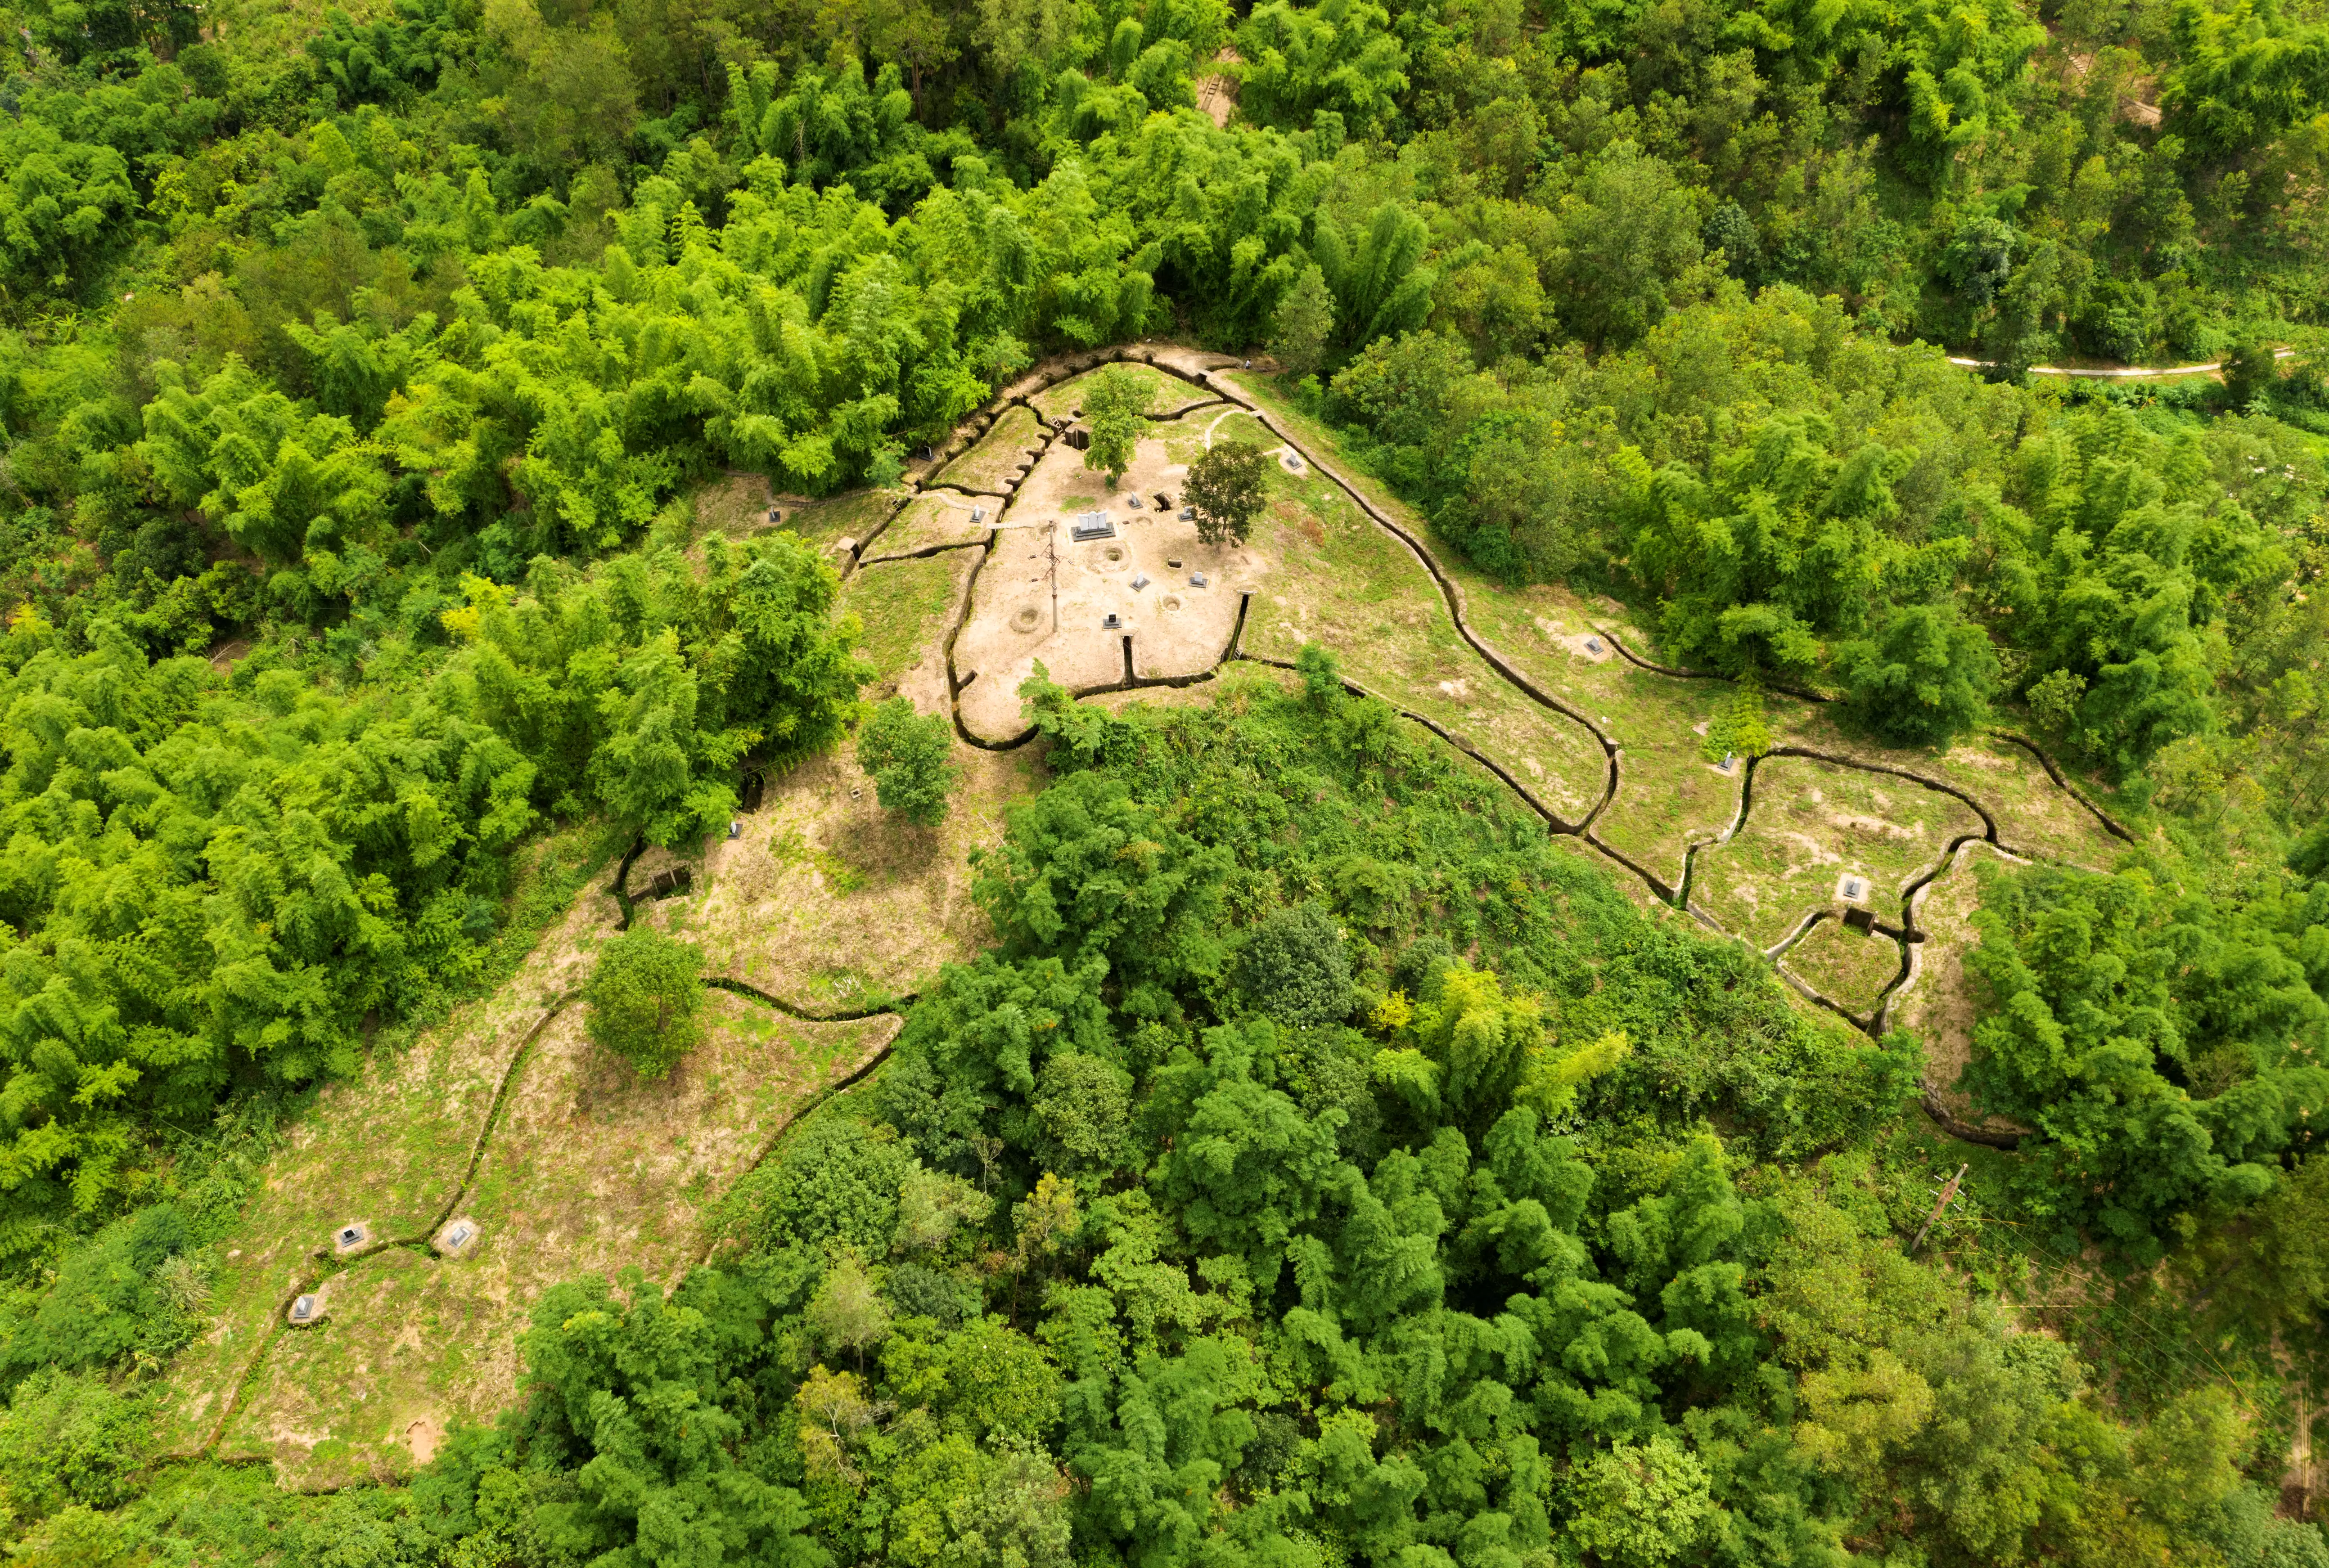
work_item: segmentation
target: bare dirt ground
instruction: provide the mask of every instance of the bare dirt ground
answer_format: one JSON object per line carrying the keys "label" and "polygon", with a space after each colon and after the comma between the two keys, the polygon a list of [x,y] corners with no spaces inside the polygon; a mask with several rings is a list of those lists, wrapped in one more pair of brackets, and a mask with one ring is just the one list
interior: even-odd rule
{"label": "bare dirt ground", "polygon": [[[1259,549],[1202,545],[1175,504],[1159,507],[1160,493],[1177,502],[1188,468],[1168,450],[1173,431],[1202,413],[1158,427],[1161,434],[1139,441],[1133,465],[1114,491],[1065,442],[1054,443],[1004,509],[992,559],[979,576],[968,619],[955,646],[964,724],[983,739],[1005,740],[1023,730],[1018,689],[1040,661],[1052,680],[1072,689],[1108,685],[1126,679],[1127,642],[1132,672],[1141,678],[1188,675],[1212,669],[1225,651],[1236,624],[1240,596],[1267,577],[1270,559]],[[1104,512],[1115,525],[1115,537],[1087,542],[1071,540],[1070,518],[1089,511]]]}

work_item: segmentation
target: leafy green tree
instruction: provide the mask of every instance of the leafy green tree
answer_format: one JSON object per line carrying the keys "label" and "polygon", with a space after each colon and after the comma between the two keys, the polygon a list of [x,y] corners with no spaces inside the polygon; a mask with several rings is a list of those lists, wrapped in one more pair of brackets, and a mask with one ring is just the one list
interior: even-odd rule
{"label": "leafy green tree", "polygon": [[1688,1559],[1715,1527],[1718,1515],[1706,1465],[1672,1436],[1662,1432],[1641,1443],[1624,1442],[1595,1453],[1571,1482],[1579,1508],[1569,1526],[1577,1544],[1613,1568],[1658,1568]]}
{"label": "leafy green tree", "polygon": [[1064,1050],[1050,1056],[1039,1074],[1030,1106],[1044,1134],[1032,1151],[1042,1165],[1059,1170],[1108,1172],[1121,1164],[1129,1148],[1131,1101],[1127,1074],[1102,1057]]}
{"label": "leafy green tree", "polygon": [[1390,12],[1368,0],[1326,0],[1315,5],[1296,5],[1290,0],[1270,0],[1254,9],[1235,35],[1239,55],[1247,64],[1240,101],[1258,122],[1297,127],[1308,126],[1322,110],[1363,136],[1383,126],[1396,114],[1398,96],[1409,87],[1407,50],[1392,29]]}
{"label": "leafy green tree", "polygon": [[883,809],[921,827],[935,827],[945,819],[948,798],[958,781],[960,772],[951,761],[952,737],[947,720],[939,715],[918,716],[910,699],[897,695],[874,707],[858,735],[857,760],[876,784],[877,798]]}
{"label": "leafy green tree", "polygon": [[80,1376],[50,1366],[14,1385],[0,1423],[0,1490],[17,1520],[29,1524],[74,1505],[97,1508],[116,1508],[137,1491],[130,1478],[143,1465],[150,1434],[150,1413],[130,1394],[109,1386],[100,1376]]}
{"label": "leafy green tree", "polygon": [[1315,904],[1304,904],[1276,911],[1257,925],[1240,950],[1234,971],[1240,990],[1257,1009],[1294,1028],[1340,1021],[1351,1010],[1351,966],[1344,936],[1333,915]]}
{"label": "leafy green tree", "polygon": [[598,1044],[627,1060],[646,1078],[661,1078],[702,1039],[702,949],[643,925],[636,925],[603,945],[584,993],[589,1035]]}
{"label": "leafy green tree", "polygon": [[2278,371],[2271,346],[2252,338],[2243,338],[2224,356],[2222,371],[2225,386],[2234,407],[2243,408],[2268,394],[2278,381]]}
{"label": "leafy green tree", "polygon": [[1315,263],[1303,269],[1273,314],[1268,352],[1294,376],[1306,375],[1321,368],[1327,347],[1335,335],[1334,303],[1322,270]]}
{"label": "leafy green tree", "polygon": [[797,1492],[755,1471],[739,1452],[745,1428],[721,1394],[761,1339],[756,1304],[748,1291],[714,1272],[698,1272],[666,1296],[632,1271],[618,1299],[605,1281],[553,1287],[537,1305],[522,1347],[539,1395],[539,1441],[575,1470],[573,1498],[540,1506],[533,1525],[551,1549],[583,1556],[622,1553],[638,1560],[711,1563],[756,1562],[813,1568],[829,1556],[806,1532],[809,1520]]}
{"label": "leafy green tree", "polygon": [[[2275,1166],[2300,1132],[2300,1109],[2329,1098],[2329,1070],[2316,1065],[2307,1042],[2329,1028],[2329,1012],[2302,958],[2295,909],[2276,901],[2244,909],[2173,896],[2139,869],[2111,876],[2048,869],[2013,878],[1985,874],[1979,946],[1966,959],[1989,992],[1966,1079],[1985,1103],[2036,1129],[2023,1147],[2041,1202],[2142,1257],[2158,1254],[2161,1227],[2198,1205],[2246,1205],[2275,1188]],[[2197,1094],[2176,1081],[2185,1075],[2215,1092]]]}
{"label": "leafy green tree", "polygon": [[1340,345],[1345,352],[1357,351],[1375,341],[1419,328],[1429,316],[1438,272],[1424,260],[1429,247],[1429,230],[1419,217],[1395,202],[1384,202],[1368,216],[1363,231],[1352,239],[1330,214],[1320,218],[1312,249],[1313,258],[1335,301],[1334,317],[1342,327]]}
{"label": "leafy green tree", "polygon": [[843,1248],[827,1260],[816,1289],[804,1310],[804,1319],[821,1345],[829,1350],[853,1353],[862,1371],[865,1351],[889,1336],[891,1318],[864,1264],[856,1253]]}
{"label": "leafy green tree", "polygon": [[789,1246],[841,1248],[864,1258],[885,1255],[898,1229],[900,1195],[918,1166],[892,1130],[830,1112],[811,1118],[786,1137],[774,1157],[742,1180],[721,1207],[722,1233],[758,1251],[774,1253]]}
{"label": "leafy green tree", "polygon": [[1094,373],[1082,390],[1081,408],[1091,438],[1082,462],[1086,469],[1105,472],[1110,487],[1117,484],[1131,463],[1143,425],[1142,418],[1153,398],[1153,386],[1139,371],[1115,364]]}
{"label": "leafy green tree", "polygon": [[1701,224],[1693,202],[1661,159],[1621,140],[1597,159],[1560,208],[1560,248],[1551,265],[1563,321],[1575,333],[1598,346],[1629,344],[1659,323],[1692,286],[1689,278],[1702,256]]}
{"label": "leafy green tree", "polygon": [[1195,511],[1199,539],[1207,545],[1241,546],[1267,501],[1266,482],[1269,461],[1260,449],[1248,443],[1223,440],[1208,448],[1190,466],[1183,493],[1183,501]]}
{"label": "leafy green tree", "polygon": [[1846,707],[1866,728],[1895,744],[1942,746],[1976,728],[1985,717],[1997,664],[1986,633],[1960,620],[1951,606],[1909,605],[1893,608],[1874,637],[1845,643],[1837,648],[1834,658],[1847,690]]}
{"label": "leafy green tree", "polygon": [[1158,1013],[1169,1005],[1167,989],[1194,976],[1218,974],[1223,957],[1218,925],[1228,852],[1200,843],[1115,779],[1081,772],[1066,776],[1030,803],[1012,808],[1005,843],[978,859],[976,892],[1010,953],[1060,957],[1073,971],[1093,957],[1104,957],[1125,1009],[1136,1014]]}

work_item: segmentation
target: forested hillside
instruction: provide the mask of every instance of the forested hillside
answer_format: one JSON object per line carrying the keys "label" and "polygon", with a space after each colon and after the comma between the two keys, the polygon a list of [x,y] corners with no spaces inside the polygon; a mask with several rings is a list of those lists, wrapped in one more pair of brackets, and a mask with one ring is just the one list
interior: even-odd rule
{"label": "forested hillside", "polygon": [[[0,211],[0,1538],[30,1563],[826,1564],[1315,1568],[2067,1563],[2329,1568],[2317,1452],[2329,1368],[2329,756],[2323,449],[2329,441],[2329,14],[2315,0],[1394,0],[371,1],[26,0],[6,20]],[[1664,670],[1730,683],[1706,763],[1766,751],[1765,694],[1825,703],[1858,739],[1909,762],[2001,728],[2126,824],[2117,863],[1986,869],[1958,1012],[1970,1060],[1796,1006],[1760,955],[1652,908],[1430,735],[1344,689],[1322,644],[1282,680],[1248,668],[1190,707],[1080,705],[1042,673],[1022,691],[1047,779],[975,867],[992,953],[932,974],[881,1071],[800,1122],[727,1194],[702,1269],[560,1285],[533,1311],[520,1404],[379,1484],[308,1497],[156,1438],[160,1385],[218,1322],[212,1293],[272,1155],[320,1103],[513,977],[544,930],[643,850],[695,855],[787,769],[853,742],[884,674],[841,593],[856,557],[798,521],[825,497],[900,497],[966,418],[1052,355],[1164,340],[1229,354],[1415,515],[1481,595],[1561,588],[1624,609]],[[890,708],[878,798],[945,818],[948,731]],[[1997,1137],[1963,1144],[1922,1113],[1936,1072]],[[688,948],[642,1004],[655,1030],[701,1000]],[[750,481],[773,515],[707,528],[706,488]]]}

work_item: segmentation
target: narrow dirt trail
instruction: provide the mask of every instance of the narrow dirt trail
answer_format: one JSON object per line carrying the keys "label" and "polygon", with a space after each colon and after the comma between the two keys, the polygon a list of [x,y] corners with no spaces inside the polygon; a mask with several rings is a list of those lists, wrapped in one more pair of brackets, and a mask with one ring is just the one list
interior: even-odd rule
{"label": "narrow dirt trail", "polygon": [[[2037,365],[2028,367],[2028,374],[2079,379],[2111,380],[2154,379],[2220,372],[2226,361],[2219,361],[2177,366],[2119,366],[2065,367]],[[1950,355],[1947,362],[1964,368],[1985,370],[1998,368],[1998,362]],[[2277,361],[2295,357],[2296,350],[2283,348],[2274,351],[2273,358]]]}

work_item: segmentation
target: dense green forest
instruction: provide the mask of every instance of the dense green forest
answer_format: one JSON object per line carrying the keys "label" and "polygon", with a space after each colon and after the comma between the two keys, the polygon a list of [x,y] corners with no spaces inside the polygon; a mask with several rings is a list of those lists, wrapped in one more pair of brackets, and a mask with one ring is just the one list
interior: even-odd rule
{"label": "dense green forest", "polygon": [[[2329,1376],[2329,829],[2324,442],[2329,442],[2329,15],[2315,1],[1433,0],[397,0],[354,14],[260,0],[10,5],[0,142],[0,1537],[30,1563],[1236,1565],[1278,1568],[2061,1563],[2329,1568],[2317,1492],[2281,1490]],[[255,1470],[158,1460],[148,1433],[156,1383],[206,1324],[207,1277],[265,1159],[316,1093],[502,979],[580,884],[523,873],[545,834],[683,846],[730,820],[741,776],[874,728],[884,804],[944,814],[943,735],[873,707],[833,565],[789,533],[694,540],[689,489],[730,469],[806,497],[879,484],[1046,355],[1147,337],[1242,353],[1481,573],[1622,600],[1668,664],[1828,697],[1875,742],[1931,747],[2000,722],[2041,739],[2141,831],[2120,866],[1985,872],[1971,1094],[2030,1131],[2013,1155],[1947,1143],[1915,1111],[1921,1042],[1867,1039],[1793,1005],[1755,955],[1642,912],[1513,803],[1307,654],[1303,682],[1231,681],[1212,707],[1102,713],[1038,681],[1026,694],[1051,777],[977,869],[997,951],[938,980],[869,1090],[811,1119],[727,1201],[716,1259],[681,1282],[577,1281],[544,1300],[523,1342],[530,1399],[403,1482],[303,1498]],[[2027,373],[2079,362],[2222,361],[2221,375],[2106,383]],[[1935,1185],[1968,1158],[1980,1178],[1912,1256]]]}

